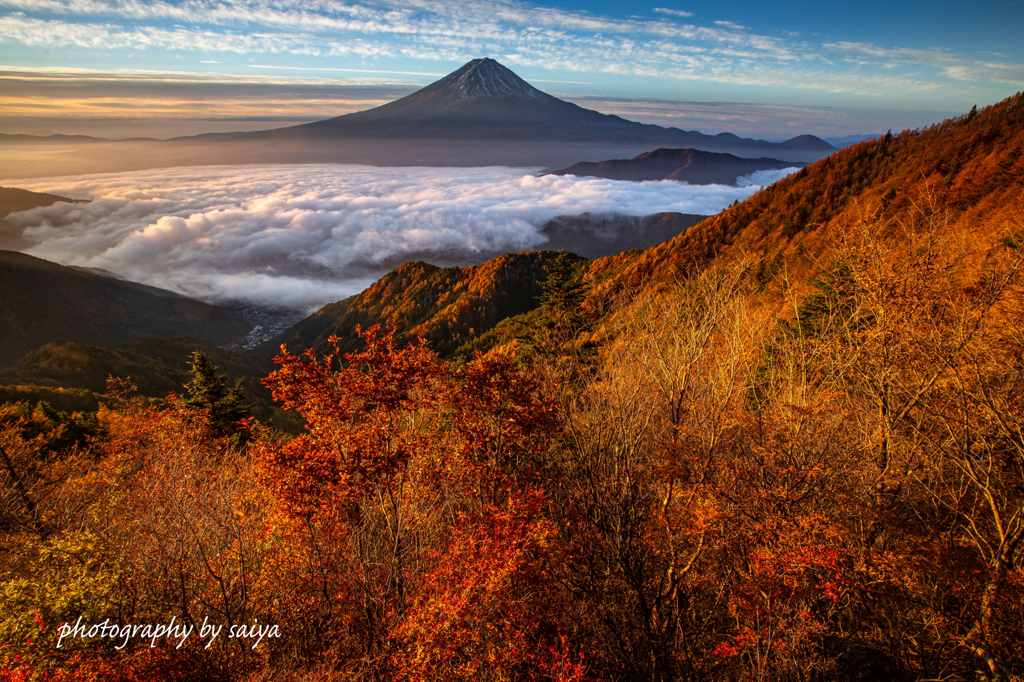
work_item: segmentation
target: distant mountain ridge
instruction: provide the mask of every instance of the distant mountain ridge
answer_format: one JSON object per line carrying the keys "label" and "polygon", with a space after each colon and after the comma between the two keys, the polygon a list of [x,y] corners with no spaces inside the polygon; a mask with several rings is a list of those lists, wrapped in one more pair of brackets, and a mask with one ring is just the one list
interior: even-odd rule
{"label": "distant mountain ridge", "polygon": [[11,366],[28,352],[59,338],[73,338],[100,344],[124,343],[145,336],[171,337],[192,336],[219,345],[240,341],[252,326],[241,316],[230,310],[184,297],[169,291],[77,270],[18,252],[0,251],[0,359],[0,369]]}
{"label": "distant mountain ridge", "polygon": [[6,219],[12,213],[19,212],[52,205],[59,202],[80,203],[80,201],[58,195],[39,193],[17,188],[5,187],[0,187],[0,250],[16,250],[28,247],[31,243],[21,237],[22,228],[12,223]]}
{"label": "distant mountain ridge", "polygon": [[825,138],[828,143],[839,149],[843,148],[881,137],[881,134],[857,134],[853,135],[848,135],[840,137],[833,137]]}
{"label": "distant mountain ridge", "polygon": [[597,214],[585,213],[578,215],[556,217],[543,225],[540,232],[548,241],[538,246],[534,250],[565,250],[590,259],[614,255],[626,251],[651,247],[669,240],[704,220],[708,216],[671,212],[663,212],[642,216],[631,216],[619,214]]}
{"label": "distant mountain ridge", "polygon": [[619,180],[640,181],[673,180],[696,185],[714,184],[735,185],[738,177],[762,170],[776,170],[793,167],[804,167],[803,163],[789,162],[768,158],[746,159],[726,153],[707,152],[690,148],[682,149],[668,149],[663,148],[641,154],[631,159],[620,159],[595,162],[581,162],[560,170],[552,171],[552,175],[569,175],[597,177]]}
{"label": "distant mountain ridge", "polygon": [[803,135],[781,143],[743,138],[727,133],[711,136],[696,132],[639,123],[580,107],[538,90],[492,58],[474,59],[442,79],[396,101],[371,109],[312,123],[266,131],[198,136],[191,139],[250,140],[280,140],[400,138],[459,140],[509,140],[590,143],[642,143],[718,149],[769,149],[830,152],[835,149],[825,141],[810,135]]}
{"label": "distant mountain ridge", "polygon": [[78,203],[78,200],[52,194],[34,192],[24,189],[9,187],[0,187],[0,218],[6,218],[10,213],[24,211],[39,207],[51,205],[58,202]]}

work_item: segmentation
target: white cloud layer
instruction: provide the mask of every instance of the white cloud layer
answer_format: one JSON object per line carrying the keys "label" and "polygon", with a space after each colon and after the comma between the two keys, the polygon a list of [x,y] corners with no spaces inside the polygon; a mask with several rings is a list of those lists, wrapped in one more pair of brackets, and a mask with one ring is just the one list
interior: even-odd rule
{"label": "white cloud layer", "polygon": [[14,214],[8,219],[24,228],[24,237],[36,243],[27,253],[64,264],[105,269],[130,279],[212,301],[243,301],[260,305],[311,309],[356,293],[399,263],[420,259],[439,264],[478,262],[498,252],[526,250],[543,244],[538,229],[553,217],[588,212],[645,215],[665,210],[710,215],[794,170],[759,172],[743,178],[744,187],[686,185],[670,181],[637,183],[569,176],[536,176],[530,168],[389,168],[343,165],[291,165],[279,166],[200,167],[17,181],[21,188],[92,200],[89,204],[61,204]]}
{"label": "white cloud layer", "polygon": [[693,13],[688,11],[668,8],[656,7],[652,9],[655,12],[684,18],[693,16]]}
{"label": "white cloud layer", "polygon": [[738,177],[736,184],[741,188],[747,188],[752,187],[756,189],[772,184],[777,181],[798,170],[797,168],[788,168],[777,170],[766,170],[756,171],[744,176]]}

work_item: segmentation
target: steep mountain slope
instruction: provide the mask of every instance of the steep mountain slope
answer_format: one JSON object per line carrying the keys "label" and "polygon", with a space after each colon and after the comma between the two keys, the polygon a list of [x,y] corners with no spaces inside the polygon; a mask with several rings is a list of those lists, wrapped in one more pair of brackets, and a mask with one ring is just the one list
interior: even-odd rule
{"label": "steep mountain slope", "polygon": [[802,166],[806,164],[767,158],[747,159],[724,153],[707,152],[694,149],[667,149],[663,148],[641,154],[631,159],[621,159],[593,162],[581,162],[560,170],[552,171],[551,174],[599,177],[618,180],[639,181],[672,180],[693,184],[712,184],[735,185],[738,177],[760,170],[781,169]]}
{"label": "steep mountain slope", "polygon": [[311,347],[321,353],[330,351],[329,336],[341,338],[340,350],[347,352],[357,348],[354,332],[356,325],[368,326],[378,324],[398,326],[404,339],[424,337],[439,354],[446,356],[502,320],[536,308],[542,290],[540,284],[546,277],[545,268],[558,254],[548,251],[502,255],[478,266],[462,268],[440,268],[421,262],[403,264],[357,296],[326,306],[293,327],[280,337],[257,348],[253,354],[265,360],[272,358],[283,343],[294,354]]}
{"label": "steep mountain slope", "polygon": [[681,268],[687,268],[713,257],[728,259],[744,253],[770,255],[794,274],[811,272],[828,251],[831,231],[865,220],[888,224],[901,223],[909,228],[930,216],[941,222],[943,233],[967,236],[982,249],[1024,228],[1024,94],[1020,93],[1006,100],[920,131],[908,131],[851,146],[809,166],[712,217],[668,242],[637,256],[603,259],[593,264],[590,275],[602,295],[633,290]]}
{"label": "steep mountain slope", "polygon": [[0,368],[11,366],[28,351],[61,337],[69,337],[102,344],[120,343],[144,336],[193,336],[218,345],[241,340],[249,330],[250,325],[243,317],[229,310],[191,299],[163,290],[74,269],[17,252],[0,251],[0,342]]}
{"label": "steep mountain slope", "polygon": [[414,139],[551,141],[593,143],[646,143],[716,149],[747,149],[809,152],[817,156],[834,150],[828,143],[812,136],[802,136],[783,143],[772,143],[725,134],[710,136],[695,132],[634,122],[583,108],[540,91],[494,60],[485,58],[474,60],[442,79],[402,99],[368,110],[308,124],[262,132],[201,136],[192,139],[258,141],[409,138]]}

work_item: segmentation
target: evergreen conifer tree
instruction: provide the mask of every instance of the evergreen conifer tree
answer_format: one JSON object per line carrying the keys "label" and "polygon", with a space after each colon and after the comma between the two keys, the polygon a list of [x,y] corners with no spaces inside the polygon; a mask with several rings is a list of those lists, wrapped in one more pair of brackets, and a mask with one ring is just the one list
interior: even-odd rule
{"label": "evergreen conifer tree", "polygon": [[244,404],[244,395],[240,380],[228,390],[226,377],[217,373],[218,367],[214,366],[202,351],[196,349],[190,357],[192,380],[184,386],[189,396],[182,401],[186,405],[207,411],[211,428],[221,435],[233,435],[237,433],[237,422],[248,415],[250,406]]}
{"label": "evergreen conifer tree", "polygon": [[596,353],[596,344],[586,338],[592,330],[592,323],[583,306],[587,296],[587,289],[578,274],[574,254],[563,251],[545,267],[548,277],[542,284],[542,291],[536,326],[531,335],[530,343],[539,355],[553,361],[556,366],[569,364],[577,368],[569,373],[573,374],[591,361]]}

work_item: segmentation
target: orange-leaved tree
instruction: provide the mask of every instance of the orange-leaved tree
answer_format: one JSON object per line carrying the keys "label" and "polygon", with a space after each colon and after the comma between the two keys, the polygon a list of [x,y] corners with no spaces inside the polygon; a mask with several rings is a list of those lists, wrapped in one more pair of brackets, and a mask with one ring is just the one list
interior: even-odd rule
{"label": "orange-leaved tree", "polygon": [[306,432],[286,443],[263,443],[261,457],[264,478],[280,500],[280,521],[296,541],[292,570],[301,588],[295,598],[307,623],[334,642],[336,667],[348,673],[398,679],[511,679],[539,670],[582,671],[577,659],[555,646],[558,628],[550,622],[551,605],[537,596],[553,531],[546,517],[546,497],[537,483],[557,420],[552,402],[541,395],[541,386],[508,358],[479,356],[460,369],[443,363],[421,343],[399,348],[394,330],[375,327],[360,332],[366,347],[361,352],[338,353],[318,359],[312,351],[300,358],[283,351],[277,361],[282,367],[266,380],[277,399],[306,418]]}

